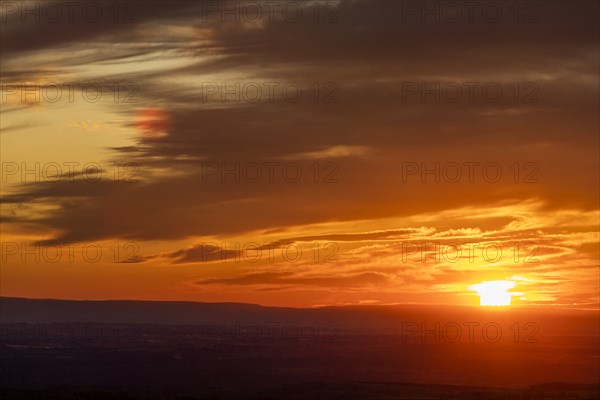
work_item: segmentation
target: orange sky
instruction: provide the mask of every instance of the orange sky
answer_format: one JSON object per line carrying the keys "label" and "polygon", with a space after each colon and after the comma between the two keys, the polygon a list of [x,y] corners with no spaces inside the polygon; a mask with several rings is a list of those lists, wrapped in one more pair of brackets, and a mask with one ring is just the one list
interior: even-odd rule
{"label": "orange sky", "polygon": [[219,12],[209,13],[196,2],[150,2],[126,22],[108,14],[95,24],[81,19],[54,22],[23,17],[17,9],[2,8],[1,71],[2,247],[1,296],[79,299],[155,299],[246,302],[286,306],[417,303],[479,304],[471,285],[490,280],[514,281],[513,304],[597,308],[599,303],[599,237],[598,2],[542,2],[532,22],[516,21],[507,8],[501,20],[493,23],[477,14],[474,21],[435,23],[408,15],[403,2],[334,2],[335,19],[315,21],[314,3],[304,2],[302,16],[295,22],[279,14],[253,20],[240,9],[240,21],[223,19]]}

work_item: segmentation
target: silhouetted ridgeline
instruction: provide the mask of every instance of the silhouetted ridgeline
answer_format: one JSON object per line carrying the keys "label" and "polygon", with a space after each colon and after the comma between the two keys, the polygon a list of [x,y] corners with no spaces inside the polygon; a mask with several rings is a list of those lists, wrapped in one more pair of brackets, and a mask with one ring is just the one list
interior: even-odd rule
{"label": "silhouetted ridgeline", "polygon": [[598,310],[586,310],[531,308],[483,308],[459,306],[425,305],[357,306],[306,308],[267,307],[252,304],[234,303],[216,303],[165,301],[138,301],[124,300],[80,301],[45,299],[32,299],[0,297],[0,311],[2,323],[37,323],[70,322],[175,324],[197,324],[212,322],[251,324],[256,323],[289,322],[301,325],[312,325],[316,323],[335,323],[341,328],[366,330],[398,328],[402,322],[432,325],[436,323],[445,324],[453,322],[460,324],[470,321],[507,323],[520,322],[533,322],[540,327],[538,334],[551,336],[562,335],[598,335],[600,331]]}
{"label": "silhouetted ridgeline", "polygon": [[[328,307],[310,309],[266,307],[251,304],[139,301],[78,301],[0,298],[0,399],[248,399],[484,399],[599,399],[597,383],[600,370],[598,311],[533,308],[490,308],[419,305]],[[567,384],[551,384],[547,382],[572,382]]]}

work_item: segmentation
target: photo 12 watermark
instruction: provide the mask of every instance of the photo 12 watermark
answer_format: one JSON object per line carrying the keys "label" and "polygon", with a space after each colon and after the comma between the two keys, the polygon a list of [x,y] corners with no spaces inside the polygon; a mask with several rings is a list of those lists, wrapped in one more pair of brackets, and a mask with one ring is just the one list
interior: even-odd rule
{"label": "photo 12 watermark", "polygon": [[404,81],[399,84],[401,92],[401,101],[405,104],[439,104],[443,103],[478,104],[494,104],[502,102],[516,104],[534,104],[540,102],[539,94],[540,88],[536,82],[507,82],[479,81],[457,82],[427,81]]}
{"label": "photo 12 watermark", "polygon": [[133,241],[120,242],[118,241],[97,243],[93,242],[77,243],[36,243],[13,241],[0,241],[2,263],[19,263],[24,264],[28,263],[45,264],[67,263],[72,264],[92,264],[101,262],[122,263],[134,263],[140,261],[139,246],[137,242]]}
{"label": "photo 12 watermark", "polygon": [[482,162],[478,161],[454,161],[442,162],[420,161],[406,161],[401,163],[401,183],[449,183],[453,184],[460,183],[485,183],[490,184],[504,182],[531,184],[540,183],[540,167],[537,162],[531,161],[504,163],[493,161]]}
{"label": "photo 12 watermark", "polygon": [[298,82],[268,81],[224,81],[220,82],[214,81],[195,83],[199,89],[197,93],[202,103],[227,103],[231,104],[250,103],[276,103],[280,102],[291,103],[308,102],[322,104],[334,104],[340,102],[340,85],[336,82],[313,82],[309,84],[303,84]]}
{"label": "photo 12 watermark", "polygon": [[129,162],[114,162],[110,163],[92,162],[88,162],[84,163],[76,161],[26,162],[7,162],[0,163],[1,170],[0,177],[2,183],[14,182],[23,183],[79,182],[86,182],[91,183],[105,181],[128,183],[138,182],[141,179],[139,174],[140,168],[139,163]]}
{"label": "photo 12 watermark", "polygon": [[80,101],[87,103],[97,103],[101,101],[107,101],[119,104],[137,104],[140,100],[137,96],[140,90],[139,86],[133,82],[87,82],[25,82],[3,83],[0,86],[0,104],[26,104],[30,105],[41,104],[64,104],[62,103],[72,104]]}
{"label": "photo 12 watermark", "polygon": [[474,1],[470,0],[464,1],[429,0],[413,1],[398,0],[400,8],[400,16],[399,21],[404,24],[497,24],[503,22],[514,24],[529,24],[538,23],[540,18],[541,3],[536,1]]}
{"label": "photo 12 watermark", "polygon": [[476,263],[474,262],[496,263],[509,262],[516,263],[539,263],[539,245],[532,241],[528,241],[505,243],[490,241],[491,242],[474,242],[462,241],[446,242],[424,241],[411,241],[409,242],[402,242],[399,244],[401,259],[403,263],[412,262],[417,262],[421,263],[434,262],[456,263],[461,262]]}
{"label": "photo 12 watermark", "polygon": [[113,0],[56,1],[46,0],[23,1],[0,1],[0,14],[2,23],[8,26],[28,24],[57,24],[70,25],[110,23],[115,24],[132,24],[140,21],[140,15],[143,9],[143,1]]}
{"label": "photo 12 watermark", "polygon": [[297,263],[328,264],[340,262],[339,256],[340,248],[339,243],[327,241],[319,241],[301,244],[294,241],[289,242],[228,242],[201,242],[175,252],[163,254],[168,258],[173,259],[175,263],[211,262],[230,263]]}
{"label": "photo 12 watermark", "polygon": [[517,321],[507,324],[494,321],[483,322],[473,321],[467,321],[459,322],[455,321],[443,322],[406,321],[402,323],[398,333],[400,337],[401,343],[424,344],[469,343],[497,343],[503,341],[528,344],[538,343],[540,327],[537,323],[529,321],[521,323]]}
{"label": "photo 12 watermark", "polygon": [[200,163],[201,178],[199,183],[205,184],[210,183],[217,183],[224,184],[233,183],[237,184],[242,183],[265,183],[269,184],[284,183],[291,184],[303,182],[331,184],[340,182],[339,174],[340,168],[338,163],[331,161],[318,161],[307,163],[276,161],[213,161],[207,160]]}

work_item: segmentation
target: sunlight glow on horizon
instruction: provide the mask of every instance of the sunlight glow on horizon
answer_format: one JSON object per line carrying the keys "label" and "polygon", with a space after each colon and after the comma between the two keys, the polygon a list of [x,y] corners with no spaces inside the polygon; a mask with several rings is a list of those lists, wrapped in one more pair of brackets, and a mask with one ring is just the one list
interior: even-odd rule
{"label": "sunlight glow on horizon", "polygon": [[496,281],[486,281],[470,286],[469,289],[477,292],[480,297],[480,306],[510,306],[512,297],[512,296],[517,294],[508,291],[516,286],[516,282],[505,280],[498,280]]}

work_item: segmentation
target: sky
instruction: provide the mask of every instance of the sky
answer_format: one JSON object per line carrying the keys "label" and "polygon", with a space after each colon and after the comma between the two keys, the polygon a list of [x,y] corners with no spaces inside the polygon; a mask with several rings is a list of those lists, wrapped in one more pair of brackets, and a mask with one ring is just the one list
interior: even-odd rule
{"label": "sky", "polygon": [[513,306],[599,308],[599,3],[589,1],[479,2],[347,1],[218,2],[214,1],[85,2],[75,6],[66,2],[0,2],[1,209],[1,295],[32,298],[227,301],[298,307],[359,304],[480,304],[474,285],[489,281],[508,281]]}

